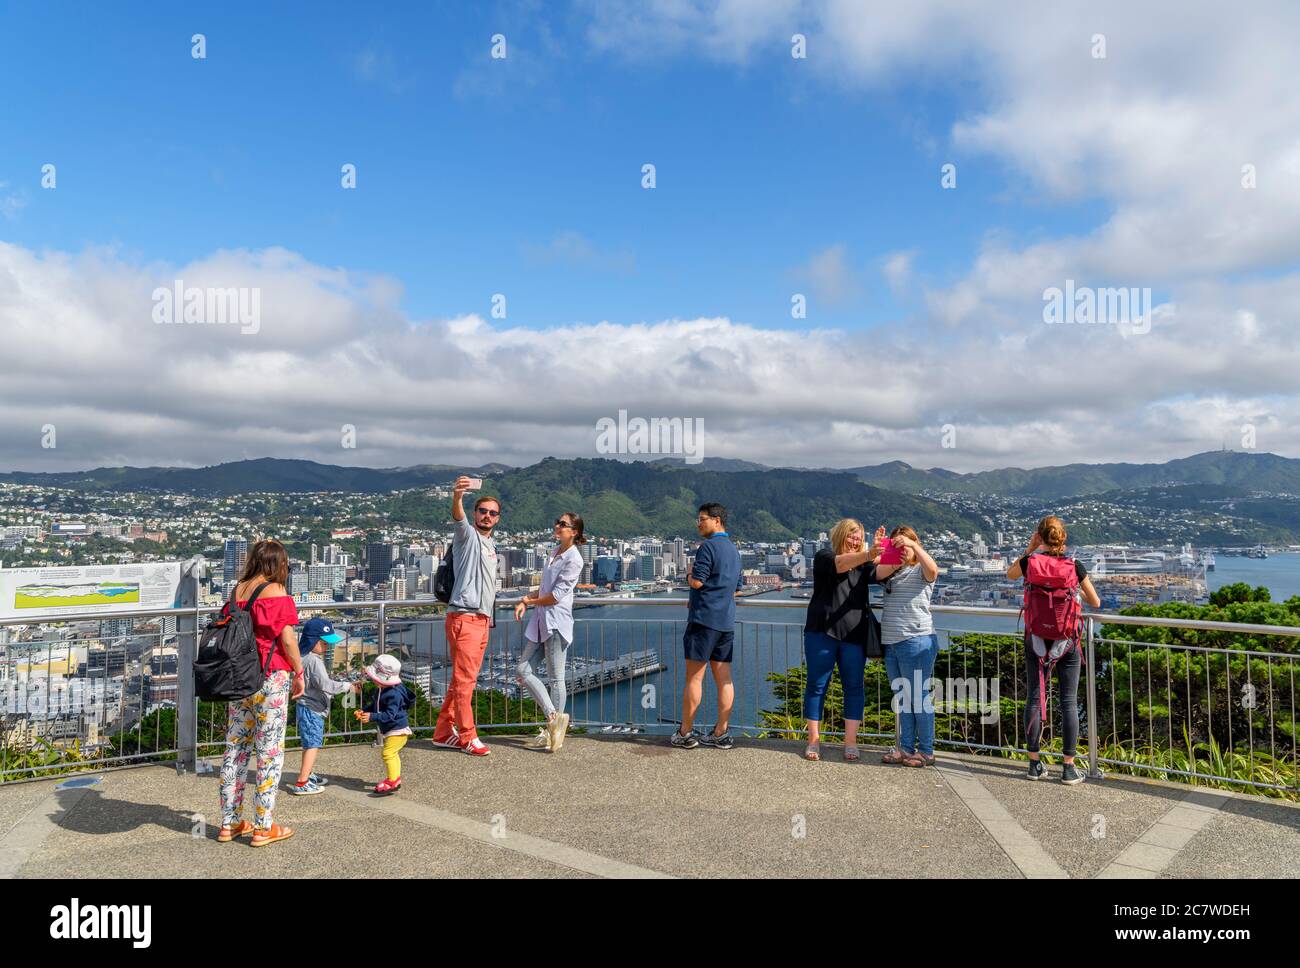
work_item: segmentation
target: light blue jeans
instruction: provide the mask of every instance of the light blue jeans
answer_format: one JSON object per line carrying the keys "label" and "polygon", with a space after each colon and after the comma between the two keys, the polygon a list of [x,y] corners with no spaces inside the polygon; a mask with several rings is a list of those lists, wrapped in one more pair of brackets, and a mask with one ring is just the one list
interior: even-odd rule
{"label": "light blue jeans", "polygon": [[895,694],[895,709],[899,720],[901,750],[906,753],[918,752],[928,757],[934,755],[935,715],[930,680],[933,674],[938,652],[938,639],[935,633],[907,638],[897,643],[884,645],[884,656],[887,674]]}
{"label": "light blue jeans", "polygon": [[[552,631],[544,644],[525,638],[525,646],[517,667],[520,682],[525,686],[549,718],[554,713],[564,711],[566,702],[565,669],[568,644],[558,631]],[[541,652],[544,646],[549,684],[549,692],[537,673]]]}

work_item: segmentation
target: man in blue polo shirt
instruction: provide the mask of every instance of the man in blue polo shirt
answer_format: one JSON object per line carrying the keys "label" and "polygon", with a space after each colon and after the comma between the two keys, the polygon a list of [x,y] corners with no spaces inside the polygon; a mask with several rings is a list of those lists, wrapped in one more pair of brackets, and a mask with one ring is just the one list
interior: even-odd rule
{"label": "man in blue polo shirt", "polygon": [[[742,585],[740,558],[725,529],[726,509],[718,503],[707,503],[700,506],[697,518],[697,529],[703,540],[698,547],[688,582],[691,587],[687,626],[683,638],[687,672],[682,701],[682,720],[680,730],[674,733],[671,742],[674,747],[692,750],[701,744],[720,749],[731,749],[734,744],[728,728],[734,699],[731,669],[735,616],[735,598]],[[711,733],[702,735],[692,727],[694,718],[702,699],[705,668],[711,668],[718,694],[718,721]]]}

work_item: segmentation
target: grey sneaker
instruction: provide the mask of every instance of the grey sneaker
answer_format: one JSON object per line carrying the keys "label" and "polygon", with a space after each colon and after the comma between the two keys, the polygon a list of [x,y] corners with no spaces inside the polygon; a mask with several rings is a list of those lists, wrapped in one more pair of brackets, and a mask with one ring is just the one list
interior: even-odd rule
{"label": "grey sneaker", "polygon": [[729,750],[734,748],[734,742],[730,730],[720,735],[710,732],[699,737],[699,743],[704,746],[717,749]]}
{"label": "grey sneaker", "polygon": [[524,747],[527,749],[544,749],[549,750],[551,747],[551,741],[550,734],[547,728],[543,727],[538,731],[537,735],[525,742]]}
{"label": "grey sneaker", "polygon": [[1084,776],[1076,769],[1075,764],[1071,763],[1063,765],[1063,770],[1061,782],[1067,785],[1074,785],[1084,781]]}
{"label": "grey sneaker", "polygon": [[1041,760],[1035,760],[1030,762],[1027,777],[1029,780],[1036,781],[1046,776],[1047,771]]}
{"label": "grey sneaker", "polygon": [[691,732],[685,735],[681,734],[680,730],[674,732],[670,741],[672,746],[682,749],[694,749],[700,745],[701,734],[692,728]]}

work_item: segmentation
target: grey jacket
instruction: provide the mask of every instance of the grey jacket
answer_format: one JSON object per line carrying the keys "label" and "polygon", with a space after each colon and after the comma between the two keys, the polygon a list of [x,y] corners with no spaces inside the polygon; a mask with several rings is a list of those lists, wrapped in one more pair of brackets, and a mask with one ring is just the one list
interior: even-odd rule
{"label": "grey jacket", "polygon": [[331,680],[322,657],[313,652],[303,656],[304,684],[304,692],[297,701],[313,712],[324,715],[329,712],[332,697],[347,692],[353,688],[353,684],[347,680]]}

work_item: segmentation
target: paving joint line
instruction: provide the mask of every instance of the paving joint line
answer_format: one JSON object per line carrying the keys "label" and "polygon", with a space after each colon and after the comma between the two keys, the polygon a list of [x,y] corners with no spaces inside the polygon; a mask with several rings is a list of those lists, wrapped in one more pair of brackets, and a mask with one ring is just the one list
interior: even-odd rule
{"label": "paving joint line", "polygon": [[331,787],[344,797],[374,809],[417,822],[462,837],[580,872],[611,879],[672,879],[671,875],[615,860],[532,835],[507,831],[504,837],[495,835],[493,826],[441,809],[394,797],[374,797],[360,791]]}
{"label": "paving joint line", "polygon": [[0,838],[0,879],[13,879],[45,842],[51,834],[61,826],[61,822],[78,806],[90,788],[82,787],[61,791],[53,790],[38,802]]}
{"label": "paving joint line", "polygon": [[1037,840],[1025,830],[1003,805],[964,764],[936,761],[935,767],[946,783],[1015,867],[1026,879],[1067,879],[1069,875]]}
{"label": "paving joint line", "polygon": [[1096,875],[1100,879],[1130,878],[1153,879],[1159,877],[1194,837],[1221,813],[1221,807],[1230,798],[1203,790],[1196,790],[1189,793],[1147,827],[1139,837]]}

